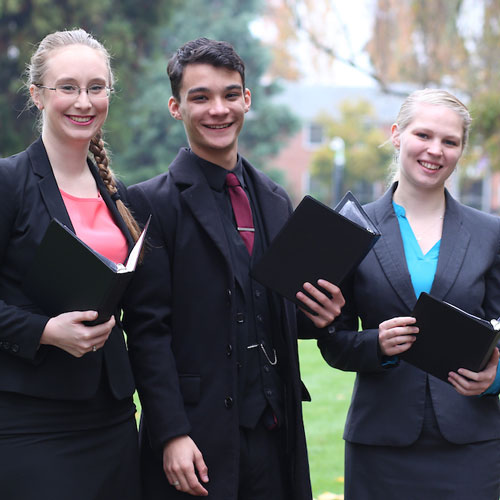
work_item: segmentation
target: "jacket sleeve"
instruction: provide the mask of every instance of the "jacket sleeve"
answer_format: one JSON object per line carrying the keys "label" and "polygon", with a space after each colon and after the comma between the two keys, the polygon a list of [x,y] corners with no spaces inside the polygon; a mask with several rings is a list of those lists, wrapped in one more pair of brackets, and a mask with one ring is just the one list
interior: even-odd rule
{"label": "jacket sleeve", "polygon": [[[49,317],[31,312],[26,308],[14,305],[13,294],[18,295],[17,303],[22,302],[23,294],[21,290],[22,274],[30,262],[16,262],[16,266],[11,266],[12,262],[7,262],[7,253],[14,237],[20,244],[23,238],[29,238],[29,229],[20,214],[23,202],[23,184],[18,177],[19,173],[15,172],[17,163],[12,159],[0,160],[0,223],[0,348],[1,352],[31,361],[37,362],[41,356],[38,352],[40,339]],[[20,259],[24,258],[20,251],[17,255]]]}
{"label": "jacket sleeve", "polygon": [[[483,305],[486,316],[486,319],[497,319],[500,315],[500,218],[496,218],[498,239],[495,258],[493,263],[488,272],[486,278],[486,285],[485,300]],[[496,377],[493,383],[482,395],[489,395],[498,396],[500,392],[500,363],[497,368],[497,372]],[[498,346],[500,349],[500,344]]]}
{"label": "jacket sleeve", "polygon": [[374,372],[383,370],[382,361],[383,361],[378,341],[378,328],[360,330],[359,319],[353,294],[353,277],[342,286],[342,291],[346,302],[339,316],[327,330],[326,334],[318,339],[318,345],[323,357],[328,364],[343,371],[366,372]]}
{"label": "jacket sleeve", "polygon": [[127,336],[130,358],[148,432],[152,448],[159,452],[170,438],[189,433],[190,425],[185,412],[174,357],[171,346],[172,339],[171,320],[171,297],[172,293],[170,267],[167,242],[162,231],[165,217],[161,215],[163,204],[154,201],[154,196],[147,193],[140,185],[128,188],[128,200],[134,215],[142,226],[151,213],[152,217],[148,231],[147,247],[143,262],[138,267],[124,297],[123,306],[124,311],[123,322]]}

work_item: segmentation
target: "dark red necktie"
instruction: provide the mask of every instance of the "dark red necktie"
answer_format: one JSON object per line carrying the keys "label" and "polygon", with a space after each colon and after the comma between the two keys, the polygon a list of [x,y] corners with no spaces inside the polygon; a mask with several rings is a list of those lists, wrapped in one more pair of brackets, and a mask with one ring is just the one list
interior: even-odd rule
{"label": "dark red necktie", "polygon": [[226,177],[226,181],[237,226],[237,229],[250,255],[252,254],[255,232],[250,204],[248,198],[237,177],[234,173],[228,173]]}

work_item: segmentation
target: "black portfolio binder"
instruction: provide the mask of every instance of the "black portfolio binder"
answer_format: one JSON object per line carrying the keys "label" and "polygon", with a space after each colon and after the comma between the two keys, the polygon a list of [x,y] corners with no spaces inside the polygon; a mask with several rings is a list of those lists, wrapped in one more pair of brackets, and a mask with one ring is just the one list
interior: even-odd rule
{"label": "black portfolio binder", "polygon": [[304,305],[294,297],[306,281],[317,286],[317,279],[325,279],[339,286],[347,275],[354,270],[379,238],[380,233],[351,192],[348,192],[334,210],[310,196],[305,196],[272,242],[262,258],[256,263],[251,272],[252,277],[264,285],[302,307]]}
{"label": "black portfolio binder", "polygon": [[64,312],[93,310],[98,312],[98,319],[87,324],[97,324],[107,321],[115,311],[120,300],[133,274],[143,246],[149,221],[128,257],[126,265],[116,264],[92,249],[76,236],[71,230],[54,218],[49,225],[23,282],[23,288],[27,295],[49,316],[54,316]]}
{"label": "black portfolio binder", "polygon": [[412,313],[417,320],[419,332],[416,336],[416,340],[408,351],[400,354],[400,358],[443,380],[448,382],[448,373],[452,371],[456,372],[460,368],[465,368],[477,372],[482,370],[486,365],[500,338],[500,331],[496,330],[498,324],[494,320],[490,322],[472,315],[448,303],[437,299],[422,291]]}

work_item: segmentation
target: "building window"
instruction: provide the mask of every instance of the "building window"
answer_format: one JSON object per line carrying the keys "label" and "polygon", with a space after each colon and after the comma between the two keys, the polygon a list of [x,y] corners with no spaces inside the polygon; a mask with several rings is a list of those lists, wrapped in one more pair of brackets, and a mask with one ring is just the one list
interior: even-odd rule
{"label": "building window", "polygon": [[306,146],[314,148],[324,143],[324,129],[323,125],[316,123],[309,123],[305,129],[305,136]]}

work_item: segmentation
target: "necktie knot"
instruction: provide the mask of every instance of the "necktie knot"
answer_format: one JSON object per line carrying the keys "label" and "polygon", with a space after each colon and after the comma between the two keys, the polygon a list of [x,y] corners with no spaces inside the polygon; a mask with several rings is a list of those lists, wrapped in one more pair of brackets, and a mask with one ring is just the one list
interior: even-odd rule
{"label": "necktie knot", "polygon": [[234,187],[239,186],[241,185],[237,177],[234,173],[228,173],[226,176],[226,184],[230,187]]}

